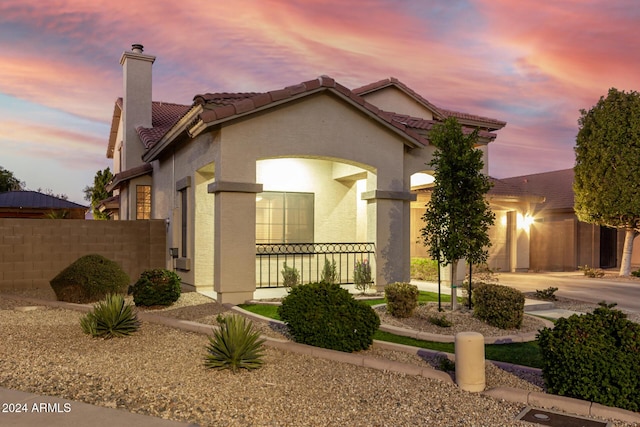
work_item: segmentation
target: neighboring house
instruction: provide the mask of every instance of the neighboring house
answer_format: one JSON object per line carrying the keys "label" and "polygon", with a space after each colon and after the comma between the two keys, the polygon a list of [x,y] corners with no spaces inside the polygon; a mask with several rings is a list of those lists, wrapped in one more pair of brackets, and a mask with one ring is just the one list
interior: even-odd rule
{"label": "neighboring house", "polygon": [[[542,203],[546,199],[540,193],[528,192],[503,180],[489,177],[493,185],[486,196],[495,215],[495,224],[489,229],[489,234],[492,244],[489,250],[489,256],[487,262],[489,268],[495,271],[527,272],[530,268],[530,229],[532,221],[532,213],[538,203]],[[429,186],[413,189],[417,196],[417,201],[412,202],[412,245],[412,256],[423,257],[429,257],[427,249],[422,243],[420,230],[424,225],[421,218],[425,211],[425,207],[430,199],[431,190]],[[458,278],[463,279],[467,267],[462,262],[458,271]]]}
{"label": "neighboring house", "polygon": [[[574,211],[574,196],[573,187],[574,173],[573,169],[561,170],[502,179],[501,182],[517,188],[523,194],[536,195],[544,195],[544,201],[536,204],[531,212],[532,223],[530,230],[530,268],[535,271],[574,271],[580,266],[587,265],[594,268],[613,268],[620,267],[624,240],[624,231],[585,223],[578,220]],[[632,265],[640,266],[640,239],[636,238],[633,252]]]}
{"label": "neighboring house", "polygon": [[[419,223],[420,203],[411,179],[433,172],[428,169],[434,149],[427,137],[432,126],[448,117],[456,117],[467,133],[479,128],[479,146],[488,167],[488,145],[506,122],[438,108],[396,79],[387,79],[351,91],[327,75],[282,89],[259,93],[220,93],[196,95],[191,106],[151,101],[151,71],[155,57],[143,53],[142,45],[133,45],[132,51],[123,53],[124,96],[115,103],[107,154],[113,161],[114,178],[108,187],[115,194],[100,207],[119,220],[162,218],[167,222],[167,267],[176,269],[184,283],[200,290],[216,290],[219,302],[239,303],[251,298],[256,287],[282,284],[281,272],[285,262],[297,268],[303,281],[316,280],[325,260],[336,260],[341,282],[351,282],[354,260],[366,260],[371,265],[376,286],[381,290],[387,283],[409,280],[409,264]],[[496,194],[513,245],[500,256],[509,258],[509,269],[528,269],[528,249],[521,232],[516,229],[517,209],[522,217],[528,210],[527,198]]]}
{"label": "neighboring house", "polygon": [[34,191],[11,191],[9,192],[0,193],[0,218],[35,218],[39,219],[48,218],[84,219],[88,207],[49,195]]}

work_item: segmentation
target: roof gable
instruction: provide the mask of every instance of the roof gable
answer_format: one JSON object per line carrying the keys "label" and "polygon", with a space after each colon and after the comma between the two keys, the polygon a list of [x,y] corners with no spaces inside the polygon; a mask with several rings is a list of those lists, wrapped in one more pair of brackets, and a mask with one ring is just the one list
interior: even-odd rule
{"label": "roof gable", "polygon": [[[484,128],[488,131],[498,130],[506,126],[506,122],[491,118],[472,114],[443,109],[435,105],[396,78],[390,76],[390,78],[369,84],[353,90],[354,93],[364,97],[371,94],[392,88],[396,89],[402,92],[419,104],[432,112],[435,120],[441,121],[449,117],[454,117],[463,125]],[[396,111],[396,113],[404,113],[401,111]]]}
{"label": "roof gable", "polygon": [[[437,107],[419,94],[397,79],[391,76],[390,78],[382,80],[354,89],[353,92],[365,98],[369,95],[390,90],[388,89],[396,90],[402,93],[408,98],[416,102],[424,108],[431,112],[434,119],[444,119],[444,116],[438,107]],[[396,113],[407,113],[407,111],[393,111]]]}

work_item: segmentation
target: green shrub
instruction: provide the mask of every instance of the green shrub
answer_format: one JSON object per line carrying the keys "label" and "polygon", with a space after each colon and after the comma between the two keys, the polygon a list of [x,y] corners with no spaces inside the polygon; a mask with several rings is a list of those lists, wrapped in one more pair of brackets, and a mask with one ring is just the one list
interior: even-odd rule
{"label": "green shrub", "polygon": [[410,276],[412,279],[430,281],[436,281],[438,273],[437,261],[427,258],[411,258],[410,271]]}
{"label": "green shrub", "polygon": [[256,369],[262,366],[263,362],[263,344],[265,340],[260,338],[260,332],[254,330],[252,321],[248,321],[243,317],[235,314],[224,318],[220,315],[216,318],[220,326],[219,330],[213,330],[213,337],[209,337],[209,343],[204,363],[206,368],[223,369],[231,369],[234,373],[241,369]]}
{"label": "green shrub", "polygon": [[582,271],[583,271],[584,275],[591,278],[600,278],[604,276],[605,274],[603,270],[599,269],[592,268],[587,265],[583,265],[585,266],[579,266],[578,269]]}
{"label": "green shrub", "polygon": [[427,317],[430,323],[443,328],[447,328],[452,326],[452,322],[448,320],[444,314],[439,315],[441,316],[436,316],[436,315]]}
{"label": "green shrub", "polygon": [[371,267],[366,259],[363,261],[356,261],[354,270],[353,274],[354,278],[354,284],[355,289],[361,291],[363,294],[373,284],[372,277]]}
{"label": "green shrub", "polygon": [[138,330],[140,325],[132,305],[126,304],[122,295],[116,294],[108,294],[104,300],[97,303],[92,310],[80,319],[80,324],[83,332],[90,335],[107,339],[115,337],[120,337],[127,336]]}
{"label": "green shrub", "polygon": [[172,304],[179,299],[181,292],[181,279],[175,272],[164,269],[154,269],[144,271],[136,283],[130,287],[129,292],[133,295],[134,303],[138,306],[153,306],[158,305],[167,306]]}
{"label": "green shrub", "polygon": [[419,291],[417,286],[401,282],[398,282],[387,285],[385,288],[385,297],[387,301],[387,312],[395,317],[402,318],[411,317],[418,304]]}
{"label": "green shrub", "polygon": [[538,333],[538,341],[543,360],[542,370],[547,389],[550,393],[582,399],[633,411],[640,411],[640,325],[629,321],[621,311],[612,309],[613,305],[602,304],[591,313],[558,319],[553,329],[545,328]]}
{"label": "green shrub", "polygon": [[330,261],[325,257],[323,269],[321,275],[321,282],[332,283],[338,283],[338,279],[337,266],[335,260]]}
{"label": "green shrub", "polygon": [[131,281],[128,276],[117,263],[97,254],[83,256],[64,269],[49,282],[58,300],[81,304],[94,302],[104,299],[107,294],[125,294]]}
{"label": "green shrub", "polygon": [[283,286],[289,289],[296,287],[299,283],[299,274],[298,270],[294,267],[288,267],[286,263],[284,263],[281,273],[283,277]]}
{"label": "green shrub", "polygon": [[373,336],[380,324],[380,320],[374,310],[366,304],[355,300],[347,291],[336,284],[324,283],[309,283],[293,288],[289,294],[283,299],[282,304],[278,309],[278,315],[288,326],[291,334],[296,342],[340,351],[351,352],[367,349],[373,343]]}
{"label": "green shrub", "polygon": [[535,297],[538,299],[548,301],[556,301],[557,297],[555,296],[555,292],[559,289],[556,287],[550,287],[544,290],[536,290],[535,293]]}
{"label": "green shrub", "polygon": [[640,269],[632,272],[631,271],[631,275],[633,275],[635,277],[640,277]]}
{"label": "green shrub", "polygon": [[522,324],[524,313],[524,295],[518,290],[503,285],[482,283],[473,289],[473,304],[474,316],[484,321],[492,326],[504,329],[520,328]]}

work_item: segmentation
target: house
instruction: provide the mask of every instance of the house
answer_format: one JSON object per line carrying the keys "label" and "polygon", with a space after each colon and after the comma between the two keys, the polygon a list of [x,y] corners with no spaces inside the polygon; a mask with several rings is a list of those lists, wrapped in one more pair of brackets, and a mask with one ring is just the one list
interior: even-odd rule
{"label": "house", "polygon": [[[574,195],[573,188],[574,172],[572,168],[556,171],[506,178],[499,181],[518,189],[522,195],[544,195],[544,200],[534,204],[530,215],[532,219],[530,231],[530,268],[535,271],[575,271],[578,267],[587,265],[594,268],[620,268],[624,238],[624,231],[595,225],[579,221],[574,211]],[[633,252],[632,265],[640,266],[640,239],[635,239]]]}
{"label": "house", "polygon": [[[498,120],[439,108],[393,77],[351,91],[327,75],[269,92],[209,93],[196,95],[191,106],[152,101],[151,74],[155,57],[144,53],[142,45],[135,45],[121,56],[124,78],[124,96],[115,102],[107,154],[113,161],[114,178],[108,188],[115,194],[100,207],[119,220],[164,219],[167,225],[167,266],[178,271],[184,283],[204,291],[215,290],[219,302],[239,303],[251,298],[257,286],[281,286],[283,265],[297,268],[302,281],[317,280],[325,260],[335,261],[341,283],[350,282],[356,260],[370,264],[377,289],[382,289],[388,283],[409,280],[409,264],[419,226],[421,204],[418,178],[427,176],[434,148],[428,141],[430,127],[450,116],[456,117],[467,133],[479,128],[479,147],[488,166],[487,146],[506,123]],[[524,218],[531,204],[528,196],[496,192],[494,200],[505,220],[497,234],[511,245],[500,255],[511,270],[529,269],[528,232],[518,227],[518,218]]]}
{"label": "house", "polygon": [[84,219],[88,207],[53,196],[34,191],[12,191],[0,193],[0,218],[35,218],[39,219],[48,218]]}

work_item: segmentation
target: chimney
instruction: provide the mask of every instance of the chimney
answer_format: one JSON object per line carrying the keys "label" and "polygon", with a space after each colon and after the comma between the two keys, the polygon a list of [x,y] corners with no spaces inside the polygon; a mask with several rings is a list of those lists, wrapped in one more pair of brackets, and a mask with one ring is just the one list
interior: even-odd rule
{"label": "chimney", "polygon": [[123,148],[122,171],[141,165],[143,162],[141,158],[144,152],[144,147],[138,136],[136,129],[138,127],[152,128],[152,65],[157,58],[143,53],[143,44],[133,44],[130,52],[126,51],[121,56],[120,63],[123,68],[123,109],[122,113],[123,131]]}

